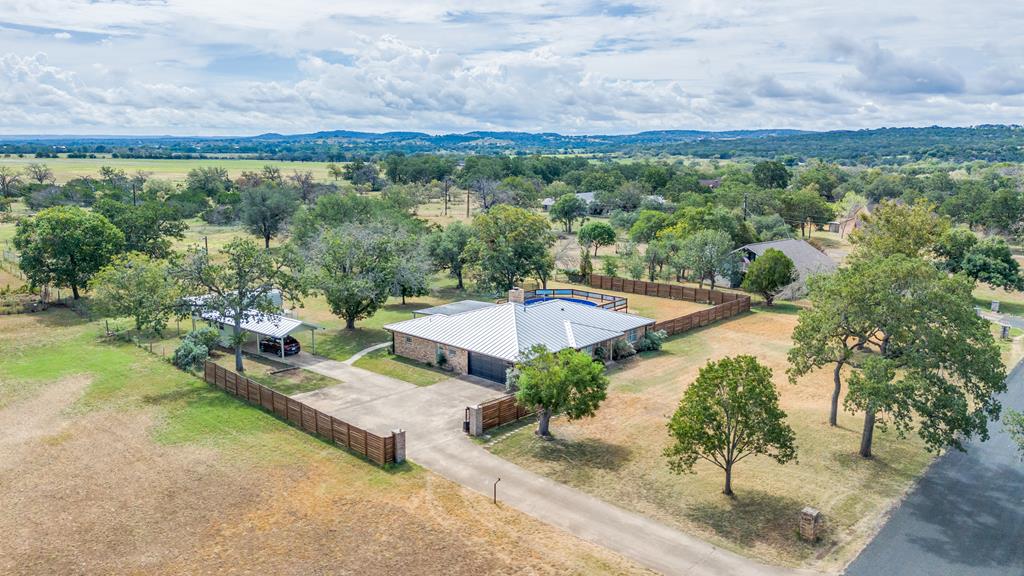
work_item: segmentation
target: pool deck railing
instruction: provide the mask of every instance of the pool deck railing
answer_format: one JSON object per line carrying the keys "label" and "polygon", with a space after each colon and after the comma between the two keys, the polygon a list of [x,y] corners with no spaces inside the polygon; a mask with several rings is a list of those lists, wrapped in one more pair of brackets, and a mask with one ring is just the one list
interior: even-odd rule
{"label": "pool deck railing", "polygon": [[544,289],[528,290],[524,292],[524,299],[527,301],[534,299],[566,298],[581,299],[594,303],[597,307],[610,310],[626,312],[628,309],[628,299],[624,297],[611,295],[585,290],[579,290],[574,289]]}

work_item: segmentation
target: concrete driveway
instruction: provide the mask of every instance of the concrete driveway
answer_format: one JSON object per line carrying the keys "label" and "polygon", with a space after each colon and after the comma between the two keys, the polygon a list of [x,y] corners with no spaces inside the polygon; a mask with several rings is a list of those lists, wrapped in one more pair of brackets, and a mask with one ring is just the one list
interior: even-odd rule
{"label": "concrete driveway", "polygon": [[[846,570],[849,576],[871,576],[883,574],[895,576],[1024,576],[1024,465],[1014,444],[998,422],[990,425],[991,440],[985,442],[970,442],[965,453],[951,452],[939,458],[922,478],[919,484],[879,533]],[[1007,379],[1008,391],[1002,398],[1004,409],[1024,410],[1024,364],[1018,364]]]}
{"label": "concrete driveway", "polygon": [[461,432],[465,408],[504,394],[504,386],[472,377],[452,378],[424,388],[358,369],[334,361],[300,356],[289,360],[322,374],[339,378],[344,382],[334,386],[294,396],[307,404],[358,426],[382,433],[400,427],[407,431],[407,457],[418,464],[453,481],[491,497],[496,479],[501,478],[497,491],[500,506],[510,506],[589,541],[620,553],[638,563],[663,573],[693,576],[752,576],[794,574],[793,570],[767,566],[724,550],[645,517],[619,508],[577,490],[532,473],[492,454]]}

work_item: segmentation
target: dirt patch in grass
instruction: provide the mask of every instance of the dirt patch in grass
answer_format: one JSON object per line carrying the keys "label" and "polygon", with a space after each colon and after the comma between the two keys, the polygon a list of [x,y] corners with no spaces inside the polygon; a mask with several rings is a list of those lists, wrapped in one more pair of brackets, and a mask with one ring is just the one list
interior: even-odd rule
{"label": "dirt patch in grass", "polygon": [[[805,566],[828,570],[839,568],[864,545],[886,509],[900,497],[931,460],[915,435],[902,441],[893,434],[876,431],[875,460],[856,457],[862,416],[841,413],[839,428],[829,428],[827,421],[832,374],[826,369],[790,384],[785,374],[790,333],[797,321],[796,315],[758,311],[670,339],[663,350],[612,369],[610,394],[595,418],[571,422],[559,417],[551,424],[555,442],[541,442],[533,434],[533,426],[524,426],[492,444],[492,451],[523,466],[586,491],[598,497],[698,535],[724,547],[774,563]],[[782,405],[797,436],[800,463],[781,466],[766,458],[755,457],[742,461],[734,471],[735,500],[722,495],[723,472],[710,464],[698,463],[695,474],[677,475],[671,473],[661,452],[670,444],[665,425],[683,392],[708,360],[736,354],[752,354],[772,369]],[[805,544],[796,537],[797,514],[804,505],[823,510],[830,530],[819,545]]]}

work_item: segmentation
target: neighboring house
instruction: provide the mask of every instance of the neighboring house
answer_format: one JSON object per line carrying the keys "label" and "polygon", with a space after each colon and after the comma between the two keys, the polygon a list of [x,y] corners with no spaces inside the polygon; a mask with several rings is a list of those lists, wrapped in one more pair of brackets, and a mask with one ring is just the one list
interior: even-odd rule
{"label": "neighboring house", "polygon": [[[582,193],[576,193],[577,198],[582,199],[589,209],[595,200],[595,192],[584,192]],[[555,202],[556,198],[547,197],[542,200],[541,204],[543,211],[548,211]]]}
{"label": "neighboring house", "polygon": [[713,190],[721,186],[722,180],[721,178],[715,178],[713,179],[700,179],[699,184]]}
{"label": "neighboring house", "polygon": [[733,252],[741,254],[743,259],[742,266],[743,272],[759,256],[769,249],[775,249],[781,251],[794,262],[798,275],[797,281],[785,287],[779,295],[780,299],[794,299],[803,296],[806,292],[806,280],[816,274],[827,274],[833,272],[837,267],[836,262],[804,240],[796,239],[785,239],[773,241],[750,244],[741,247]]}
{"label": "neighboring house", "polygon": [[[521,355],[539,343],[554,351],[570,348],[593,353],[598,346],[610,353],[615,340],[624,339],[633,343],[645,334],[656,322],[652,319],[562,299],[550,299],[525,305],[523,290],[511,290],[509,294],[509,302],[480,307],[473,305],[466,311],[428,315],[384,326],[392,335],[394,354],[425,363],[437,364],[440,357],[455,373],[472,375],[498,382],[505,382],[507,368],[521,359]],[[458,302],[456,308],[462,307],[465,302]]]}

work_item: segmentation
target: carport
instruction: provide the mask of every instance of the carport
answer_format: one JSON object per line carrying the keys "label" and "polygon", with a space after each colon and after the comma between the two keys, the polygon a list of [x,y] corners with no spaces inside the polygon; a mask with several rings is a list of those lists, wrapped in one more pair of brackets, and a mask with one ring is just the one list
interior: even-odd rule
{"label": "carport", "polygon": [[[257,339],[257,350],[259,350],[258,342],[261,337],[274,339],[279,343],[281,359],[285,359],[284,342],[285,337],[309,329],[311,337],[311,353],[315,354],[315,334],[317,330],[323,330],[321,326],[298,319],[276,314],[271,314],[253,311],[249,316],[248,320],[242,322],[240,328],[244,332],[256,335]],[[233,332],[234,320],[215,311],[205,311],[200,313],[193,314],[192,319],[194,331],[197,317],[211,325],[217,327],[221,334],[221,343],[230,342]]]}

